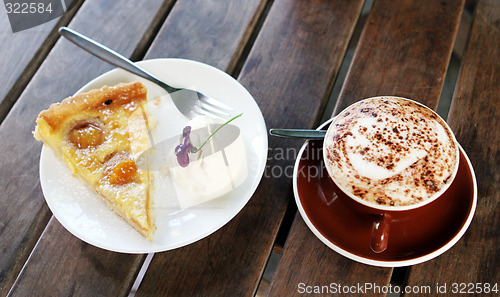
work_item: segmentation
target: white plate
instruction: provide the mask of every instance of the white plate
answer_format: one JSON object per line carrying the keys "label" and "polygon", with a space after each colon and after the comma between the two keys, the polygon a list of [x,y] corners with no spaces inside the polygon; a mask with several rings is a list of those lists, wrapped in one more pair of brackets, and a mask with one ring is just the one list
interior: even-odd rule
{"label": "white plate", "polygon": [[[248,165],[248,175],[244,182],[233,191],[214,200],[185,209],[169,205],[165,201],[170,193],[160,186],[155,188],[154,193],[157,230],[153,241],[148,241],[120,217],[111,211],[97,194],[72,175],[64,163],[57,159],[50,148],[43,145],[40,162],[40,177],[42,189],[48,205],[54,215],[63,226],[81,240],[98,247],[112,251],[128,253],[145,253],[165,251],[184,246],[206,237],[220,228],[232,219],[250,199],[260,182],[266,164],[268,142],[267,131],[261,111],[253,98],[244,87],[229,75],[213,67],[195,61],[180,59],[153,59],[137,63],[158,77],[176,87],[187,87],[198,90],[223,102],[235,109],[234,114],[244,114],[232,123],[240,129],[246,149]],[[179,113],[168,97],[160,106],[153,111],[159,122],[153,133],[153,138],[159,142],[160,138],[180,134],[188,119]],[[159,87],[134,75],[119,69],[115,69],[100,76],[93,80],[76,93],[83,92],[106,85],[114,85],[122,82],[141,81],[148,87],[148,101],[152,102],[156,98],[165,93]]]}

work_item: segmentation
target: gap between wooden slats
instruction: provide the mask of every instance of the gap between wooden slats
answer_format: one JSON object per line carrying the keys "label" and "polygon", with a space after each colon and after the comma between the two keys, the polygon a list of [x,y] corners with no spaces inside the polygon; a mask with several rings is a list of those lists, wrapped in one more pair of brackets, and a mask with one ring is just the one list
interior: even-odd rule
{"label": "gap between wooden slats", "polygon": [[[263,9],[257,9],[258,12],[253,22],[255,25],[250,24],[249,28],[242,39],[240,47],[241,51],[241,55],[233,55],[233,57],[226,67],[226,71],[230,76],[237,78],[252,47],[273,2],[273,0],[263,1],[261,5]],[[128,296],[129,297],[134,297],[155,254],[150,252],[147,256],[141,268]],[[147,53],[144,53],[143,57]],[[150,54],[154,56],[154,53]]]}
{"label": "gap between wooden slats", "polygon": [[[5,152],[2,156],[2,184],[6,190],[2,195],[15,194],[16,200],[7,207],[2,207],[4,212],[20,208],[15,218],[10,217],[15,213],[2,213],[2,218],[10,221],[1,234],[9,239],[0,241],[0,245],[9,243],[4,249],[2,271],[2,285],[0,295],[8,291],[15,277],[19,274],[16,284],[12,287],[11,294],[25,295],[37,282],[45,279],[46,283],[38,289],[38,295],[43,295],[41,288],[50,289],[46,284],[57,283],[52,289],[65,291],[80,288],[84,282],[78,279],[77,274],[88,268],[99,273],[105,271],[107,267],[121,267],[129,265],[131,270],[126,269],[119,273],[111,273],[113,277],[123,277],[124,284],[101,284],[101,288],[113,288],[124,285],[129,291],[142,262],[141,256],[131,257],[98,249],[84,243],[69,233],[55,219],[47,224],[51,214],[44,201],[40,190],[37,170],[41,145],[34,140],[31,134],[36,116],[40,110],[47,108],[50,104],[74,92],[91,79],[113,67],[79,49],[67,40],[59,40],[50,52],[9,113],[0,127],[0,135],[9,137],[10,141],[0,143],[0,149]],[[114,31],[112,37],[107,39],[107,45],[129,56],[136,48],[145,32],[156,26],[154,18],[170,0],[149,1],[136,8],[136,1],[122,1],[114,3],[100,0],[86,0],[72,20],[70,26],[81,32],[99,40],[106,31],[106,26]],[[65,271],[63,276],[51,273],[78,266],[78,270],[72,271],[75,279],[66,279],[72,274]],[[17,185],[3,179],[10,176],[23,177],[22,184]],[[127,18],[133,29],[121,23],[128,13],[135,15],[135,25],[131,22],[134,18]],[[39,269],[57,264],[46,273],[40,273]],[[57,250],[65,244],[75,249]],[[64,260],[66,265],[57,266],[58,262]],[[12,197],[1,199],[6,204]],[[120,265],[111,265],[112,261],[117,261]],[[95,278],[106,283],[106,278]],[[38,237],[45,228],[44,237]],[[30,253],[30,262],[25,262]],[[89,286],[88,290],[97,289]],[[23,270],[18,272],[25,263]],[[132,278],[129,283],[125,281]]]}
{"label": "gap between wooden slats", "polygon": [[[500,209],[498,205],[500,198],[500,174],[498,170],[498,162],[500,138],[500,112],[498,108],[498,95],[500,91],[500,62],[498,58],[500,54],[500,3],[495,0],[479,0],[477,4],[473,20],[472,27],[448,118],[448,122],[473,164],[478,186],[478,202],[475,214],[471,224],[462,238],[448,251],[434,260],[410,268],[407,285],[427,286],[431,288],[430,294],[418,294],[418,296],[436,296],[438,284],[442,289],[446,286],[446,292],[438,296],[458,296],[462,288],[465,296],[499,296],[497,291],[491,290],[494,285],[498,291],[499,278],[498,257],[498,248],[500,224]],[[405,294],[404,296],[417,296],[417,294]],[[487,285],[490,290],[486,292]]]}
{"label": "gap between wooden slats", "polygon": [[[16,33],[12,33],[11,28],[3,27],[7,34],[18,34],[18,36],[7,37],[2,44],[2,46],[8,46],[5,50],[20,56],[15,58],[11,58],[2,65],[4,73],[8,78],[2,77],[2,91],[0,91],[0,126],[9,112],[52,48],[58,38],[57,27],[68,24],[77,12],[84,0],[78,0],[73,2],[67,9],[64,15],[59,18],[59,20],[54,20],[31,29]],[[14,282],[18,273],[21,269],[37,239],[44,230],[32,228],[33,238],[26,238],[24,242],[25,248],[18,248],[15,263],[9,263],[7,267],[0,267],[0,295],[8,292],[10,287]],[[34,220],[33,225],[46,225],[50,218],[50,214],[45,206],[40,215]],[[15,82],[10,80],[9,76],[15,75]],[[8,175],[1,178],[15,178],[14,176]],[[6,275],[6,271],[14,271],[15,273]],[[10,43],[16,38],[18,39],[14,44]],[[33,37],[31,36],[36,33],[40,35]],[[1,227],[6,227],[2,222]],[[54,26],[55,21],[55,25],[51,30],[50,26]],[[14,69],[9,68],[8,66],[14,67]],[[2,166],[8,166],[3,163]],[[20,178],[24,178],[20,174]],[[8,57],[4,55],[3,58]]]}
{"label": "gap between wooden slats", "polygon": [[[225,235],[221,235],[221,231],[212,235],[207,239],[202,240],[187,247],[185,247],[180,251],[175,250],[165,253],[157,254],[153,257],[152,262],[138,291],[138,295],[151,296],[151,294],[177,294],[181,294],[175,290],[188,291],[192,289],[185,286],[178,282],[172,283],[177,278],[177,266],[182,266],[182,272],[185,277],[194,278],[200,281],[196,283],[197,293],[207,295],[211,293],[204,290],[217,290],[218,294],[223,294],[230,287],[233,294],[239,294],[233,290],[252,287],[256,291],[256,285],[253,281],[257,273],[238,277],[241,273],[241,269],[249,269],[245,266],[237,267],[239,271],[231,274],[231,280],[221,278],[218,274],[223,274],[233,270],[234,262],[227,266],[220,267],[219,263],[223,263],[226,256],[221,254],[216,261],[211,260],[211,266],[215,266],[216,271],[212,273],[201,273],[198,269],[209,269],[204,265],[207,259],[197,259],[204,263],[193,266],[196,263],[182,263],[182,265],[176,261],[176,254],[180,253],[184,260],[193,256],[193,260],[198,258],[199,252],[195,248],[209,248],[211,252],[217,254],[225,248],[231,247],[227,239],[232,235],[236,238],[240,239],[244,238],[246,244],[250,238],[259,238],[263,236],[253,236],[250,234],[244,235],[256,228],[256,225],[262,225],[261,220],[269,220],[256,213],[248,214],[248,211],[252,212],[252,204],[256,199],[263,200],[259,204],[268,203],[270,196],[279,195],[274,179],[272,187],[268,182],[264,182],[268,188],[267,197],[263,197],[261,192],[259,199],[259,190],[249,203],[239,215],[224,227]],[[292,1],[275,1],[254,46],[250,51],[249,57],[239,77],[254,96],[261,106],[265,115],[271,111],[273,106],[278,110],[282,108],[281,104],[275,103],[282,97],[277,94],[284,89],[286,90],[287,85],[276,84],[268,84],[273,75],[258,75],[261,89],[257,87],[258,82],[253,81],[252,79],[257,80],[253,75],[259,71],[264,74],[273,66],[277,76],[281,75],[285,80],[288,76],[280,74],[280,69],[276,69],[277,66],[267,59],[271,58],[270,53],[276,53],[280,60],[288,60],[283,66],[295,65],[298,69],[305,68],[310,71],[308,64],[298,58],[297,65],[293,61],[289,62],[294,53],[293,46],[289,48],[285,47],[286,42],[280,43],[278,41],[286,41],[287,34],[290,33],[290,19],[286,19],[287,22],[284,22],[287,12],[280,8],[275,8],[277,3],[281,3],[278,7],[285,7],[288,9],[293,6],[297,6],[293,12],[294,21],[306,25],[311,19],[312,15],[309,11],[315,11],[324,5],[330,8],[334,3],[323,1],[305,4],[300,2]],[[326,39],[321,41],[330,41],[338,50],[328,56],[332,61],[327,65],[330,65],[327,76],[321,78],[322,83],[319,90],[314,90],[310,93],[293,94],[297,99],[302,97],[298,95],[303,95],[307,99],[322,105],[326,102],[327,96],[333,84],[331,77],[331,73],[337,71],[342,57],[347,46],[347,41],[350,36],[349,30],[346,29],[342,38],[333,40]],[[252,251],[257,254],[258,258],[252,256],[252,258],[257,260],[249,264],[252,271],[257,270],[259,279],[262,273],[265,263],[271,250],[273,237],[270,242],[267,239],[265,246],[260,244],[261,239],[259,239],[258,251],[255,243],[251,242],[253,246]],[[313,126],[320,118],[321,114],[314,112],[314,119],[306,116],[310,112],[306,112],[302,117],[291,116],[289,120],[281,118],[278,120],[286,122],[279,124],[284,125],[295,122],[295,125],[302,125],[301,121],[308,122],[307,126]],[[350,7],[348,16],[349,20],[353,22],[353,27],[361,6],[361,2],[351,5],[347,5],[344,1],[345,7]],[[283,22],[284,26],[283,31],[283,35],[277,34],[266,34],[266,29],[270,27]],[[283,52],[279,51],[265,52],[266,46],[271,47],[267,50],[272,50],[273,43],[275,46],[284,45],[280,48]],[[303,44],[314,48],[317,39],[316,37],[308,43]],[[277,118],[267,117],[267,121],[271,120],[271,125],[276,125]],[[299,37],[307,36],[310,38],[315,35],[309,35],[304,30],[296,34],[305,34]],[[306,106],[307,110],[312,109],[317,110],[321,109],[315,105]],[[293,85],[289,88],[300,91],[301,86]],[[322,21],[331,22],[331,19],[326,20],[326,16],[323,12]],[[295,54],[308,56],[299,50]],[[245,234],[240,234],[236,232],[242,228]],[[266,229],[259,233],[269,233],[269,228]],[[341,8],[340,2],[336,2],[338,10]],[[341,13],[344,18],[346,16],[337,10],[337,18]],[[240,285],[237,289],[234,286],[235,281]],[[248,290],[244,290],[245,294],[253,294]],[[278,224],[273,223],[273,229],[277,228]],[[277,90],[274,92],[270,92],[266,95],[265,91]],[[216,284],[210,281],[210,280],[216,278]],[[240,244],[241,248],[247,249],[247,247]],[[283,180],[277,185],[284,185]],[[165,288],[166,284],[172,284],[169,287]],[[338,55],[340,59],[332,59]],[[259,46],[265,46],[259,51]],[[277,216],[271,216],[272,221]],[[348,27],[351,26],[350,22],[349,25],[341,24]],[[290,184],[286,181],[286,188]],[[197,267],[196,271],[190,267]],[[247,226],[240,228],[234,226]],[[284,190],[280,190],[281,196]],[[276,212],[276,209],[268,209]],[[343,42],[339,44],[339,39]],[[252,282],[247,282],[249,278]],[[147,285],[148,289],[143,289]],[[216,247],[222,245],[219,249]],[[315,55],[313,58],[318,59]],[[292,78],[297,79],[293,75]],[[238,243],[230,243],[234,245]],[[162,279],[157,278],[162,276]],[[210,282],[209,287],[207,282]],[[233,284],[233,287],[229,285]],[[321,53],[326,54],[326,52]],[[306,87],[311,88],[311,86]]]}
{"label": "gap between wooden slats", "polygon": [[[225,70],[230,76],[237,77],[252,47],[273,2],[273,0],[260,1],[260,3],[256,8],[254,16],[251,18],[246,30],[243,33],[237,47],[233,49],[234,52],[231,59],[225,59],[216,61],[211,57],[203,57],[199,54],[195,52],[180,52],[174,51],[168,54],[169,57],[175,57],[178,55],[183,58],[188,58],[205,62],[210,64],[216,62],[215,66]],[[152,253],[147,256],[130,292],[129,297],[135,296],[135,295],[152,260],[155,253]],[[166,44],[174,48],[176,47],[170,43],[163,40],[153,45],[145,56],[145,58],[153,58],[158,55],[164,54],[169,52],[159,48]],[[187,11],[182,7],[186,6],[187,10],[191,10],[186,3],[180,3],[178,9],[173,14],[173,18],[182,19],[190,19],[190,16],[182,16]],[[160,33],[160,35],[169,35],[174,32],[169,32],[169,24],[168,22],[162,26],[165,27]],[[204,7],[199,7],[202,11]],[[201,44],[197,47],[203,47]],[[161,36],[157,37],[161,40]],[[186,44],[181,45],[186,47]]]}
{"label": "gap between wooden slats", "polygon": [[[471,12],[474,9],[475,3],[471,3],[467,10],[465,10],[462,16],[453,51],[447,71],[443,88],[438,105],[437,111],[440,116],[446,119],[448,114],[454,89],[455,84],[457,80],[460,66],[464,54],[466,42],[469,34],[472,18]],[[349,48],[343,61],[331,95],[323,116],[321,122],[328,120],[331,116],[350,64],[352,61],[353,54],[359,38],[359,34],[366,20],[366,16],[369,12],[374,0],[369,0],[365,2],[361,19],[356,26],[355,32]],[[293,220],[293,215],[296,210],[296,205],[291,203],[289,214],[285,216],[285,222],[280,230],[281,235],[278,235],[277,241],[273,249],[273,253],[269,260],[262,280],[257,293],[256,297],[266,296],[270,287],[270,283],[281,258],[284,243],[286,239]],[[397,286],[401,287],[405,285],[408,271],[408,267],[399,267],[394,269],[390,282],[391,286]],[[392,295],[397,297],[397,294]]]}
{"label": "gap between wooden slats", "polygon": [[[406,91],[403,85],[399,85],[399,88],[388,85],[384,87],[384,81],[374,81],[375,85],[370,88],[365,86],[360,87],[351,81],[362,80],[365,84],[369,84],[369,75],[367,78],[365,74],[379,74],[374,69],[370,69],[369,62],[369,58],[371,54],[377,54],[376,51],[370,53],[370,49],[377,49],[377,44],[372,44],[373,39],[369,41],[367,40],[373,36],[361,36],[365,39],[364,44],[369,46],[365,49],[363,53],[364,58],[359,58],[368,69],[361,71],[357,66],[358,70],[350,69],[348,76],[351,80],[347,80],[344,86],[343,91],[340,96],[347,100],[337,106],[336,111],[339,111],[357,99],[361,99],[367,97],[384,94],[390,94],[401,95],[422,101],[434,108],[436,107],[449,60],[454,37],[460,14],[463,2],[457,2],[443,1],[439,3],[433,2],[443,7],[434,7],[433,17],[435,22],[440,22],[441,13],[438,12],[440,8],[446,10],[448,5],[451,5],[451,15],[446,19],[441,21],[443,26],[448,25],[450,31],[443,43],[444,47],[439,49],[444,52],[440,54],[435,54],[435,60],[437,57],[436,65],[431,66],[436,68],[436,76],[429,80],[423,79],[424,75],[432,71],[420,72],[416,72],[415,75],[419,75],[421,81],[413,82],[417,85],[417,89],[410,88]],[[384,14],[390,14],[391,5],[398,5],[387,1],[376,1],[375,7],[377,7],[379,18],[382,14],[382,20],[378,19],[374,19],[365,26],[376,26],[377,23],[383,23]],[[418,1],[409,1],[405,4],[410,3],[416,9],[412,9],[423,16],[428,14],[428,10],[425,8],[433,5],[432,1],[426,1],[422,2]],[[336,260],[335,265],[346,266],[351,267],[351,275],[353,267],[358,265],[349,265],[352,261],[341,258]],[[358,278],[347,275],[343,275],[346,282],[353,281],[363,281]],[[379,269],[380,272],[389,271],[388,275],[387,284],[389,284],[389,280],[392,274],[390,269]],[[409,75],[413,72],[408,71],[408,65],[399,65],[400,70],[406,70]],[[401,282],[401,275],[394,275],[392,282]],[[281,294],[293,294],[293,287],[288,291],[283,291],[275,290]],[[327,249],[324,245],[322,249],[314,251],[325,256],[326,251],[322,250]],[[420,58],[427,58],[425,52],[419,51]],[[300,262],[299,255],[289,256],[296,259],[295,262]],[[386,22],[390,24],[395,17],[391,18],[385,18]],[[425,84],[425,88],[421,93],[418,88]],[[301,231],[306,229],[301,221],[300,227]],[[364,271],[373,269],[364,265],[360,265],[365,267]],[[353,64],[360,63],[355,56]],[[420,35],[420,38],[425,40],[426,36]],[[397,63],[391,64],[396,68],[398,67]],[[280,286],[284,285],[284,281],[280,281]],[[301,237],[303,239],[296,239],[298,242],[305,239]],[[382,6],[380,3],[385,3],[386,7]],[[284,262],[282,257],[280,265]],[[351,85],[351,87],[346,88],[346,85]],[[314,243],[308,240],[308,244]],[[386,63],[391,63],[390,59]],[[377,86],[378,82],[382,86]],[[302,220],[298,215],[298,220]],[[293,241],[289,236],[289,241]],[[397,47],[397,38],[395,44]],[[383,60],[385,58],[377,57]],[[383,67],[380,71],[383,73]],[[365,75],[364,79],[361,75]],[[275,286],[274,282],[271,286]],[[401,21],[406,23],[406,20]],[[295,228],[292,225],[292,230]],[[386,55],[391,56],[391,54]],[[317,269],[322,270],[322,268]]]}
{"label": "gap between wooden slats", "polygon": [[[2,32],[3,38],[0,36],[1,47],[9,47],[4,49],[3,55],[0,59],[8,58],[1,67],[3,72],[0,76],[2,87],[0,90],[0,125],[4,119],[47,55],[59,37],[57,30],[59,27],[67,25],[72,18],[76,13],[84,0],[75,0],[67,9],[66,13],[60,17],[52,29],[48,28],[56,21],[54,20],[36,27],[19,32],[13,33],[9,27],[4,27],[5,32]],[[11,43],[17,39],[14,45]],[[13,50],[12,46],[18,47]],[[17,34],[17,36],[12,36],[11,34]]]}
{"label": "gap between wooden slats", "polygon": [[[360,35],[373,4],[373,0],[367,0],[362,7],[360,17],[355,26],[354,31],[348,46],[337,75],[329,98],[319,123],[322,123],[331,118],[332,113],[336,103],[342,86],[344,82],[356,48]],[[283,247],[288,236],[297,211],[297,206],[293,201],[288,207],[276,239],[271,256],[269,258],[255,297],[263,297],[267,295],[270,289],[271,282],[273,278],[280,260],[283,251]]]}

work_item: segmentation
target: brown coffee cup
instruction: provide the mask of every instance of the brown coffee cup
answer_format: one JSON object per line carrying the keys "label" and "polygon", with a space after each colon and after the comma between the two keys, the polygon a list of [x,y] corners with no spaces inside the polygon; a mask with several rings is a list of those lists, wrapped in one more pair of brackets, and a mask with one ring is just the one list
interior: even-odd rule
{"label": "brown coffee cup", "polygon": [[339,189],[350,198],[351,206],[359,212],[374,217],[370,246],[375,253],[382,253],[387,247],[390,235],[390,225],[395,212],[412,212],[440,198],[452,183],[458,170],[459,160],[459,146],[451,130],[444,120],[432,110],[421,104],[409,99],[391,96],[380,96],[362,100],[346,108],[332,121],[326,134],[323,146],[323,159],[329,176]]}

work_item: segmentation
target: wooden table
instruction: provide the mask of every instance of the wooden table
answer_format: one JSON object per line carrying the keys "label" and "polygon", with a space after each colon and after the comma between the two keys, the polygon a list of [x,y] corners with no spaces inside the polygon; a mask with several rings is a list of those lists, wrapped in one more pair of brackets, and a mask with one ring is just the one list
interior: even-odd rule
{"label": "wooden table", "polygon": [[[495,0],[464,1],[446,0],[375,0],[373,4],[358,0],[212,0],[155,0],[145,1],[75,0],[61,19],[13,35],[4,8],[0,9],[0,122],[0,296],[128,296],[132,289],[136,296],[327,296],[301,292],[299,285],[317,286],[339,284],[345,287],[368,283],[380,286],[433,287],[432,293],[401,294],[407,296],[436,296],[435,283],[448,285],[448,293],[438,296],[455,296],[450,289],[453,283],[499,284],[500,194],[500,111],[500,2]],[[472,162],[477,177],[479,194],[476,214],[469,229],[456,245],[439,257],[419,265],[394,269],[369,266],[343,257],[320,242],[306,226],[295,206],[290,176],[264,176],[251,200],[233,220],[209,237],[185,247],[151,256],[114,253],[86,244],[66,231],[52,215],[44,200],[38,175],[41,144],[31,134],[37,114],[50,104],[72,94],[87,82],[112,67],[60,38],[56,30],[64,24],[107,45],[134,60],[164,57],[182,57],[207,63],[227,72],[247,88],[260,106],[268,127],[315,128],[325,119],[357,100],[377,95],[396,95],[411,98],[441,110]],[[303,141],[269,138],[268,168],[293,166],[294,158],[277,158],[273,153],[279,148],[299,148]],[[270,283],[263,276],[272,252],[281,256]],[[464,39],[457,39],[459,25],[466,15],[473,16]],[[450,106],[439,100],[445,83],[450,84],[453,91]],[[456,79],[446,76],[451,61],[461,61],[460,72]],[[327,295],[352,296],[385,296],[382,292],[355,292]],[[349,69],[345,76],[339,74],[341,69]],[[456,49],[461,46],[466,50],[452,53]],[[477,293],[472,295],[483,296],[496,294]]]}

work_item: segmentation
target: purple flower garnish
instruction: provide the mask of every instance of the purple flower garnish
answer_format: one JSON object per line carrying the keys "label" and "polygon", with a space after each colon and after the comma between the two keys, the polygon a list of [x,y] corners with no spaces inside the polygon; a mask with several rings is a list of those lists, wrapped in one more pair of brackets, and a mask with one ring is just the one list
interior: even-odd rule
{"label": "purple flower garnish", "polygon": [[190,161],[188,153],[194,148],[192,144],[189,141],[191,130],[191,126],[186,126],[183,130],[183,139],[182,143],[177,146],[176,147],[174,152],[177,158],[179,165],[184,168],[188,166]]}
{"label": "purple flower garnish", "polygon": [[186,126],[183,130],[183,138],[182,143],[177,146],[174,151],[178,161],[179,165],[184,168],[188,166],[190,162],[188,153],[196,153],[201,150],[202,147],[207,143],[209,139],[223,127],[242,115],[242,113],[232,118],[220,126],[203,142],[199,148],[194,147],[190,142],[191,126]]}

